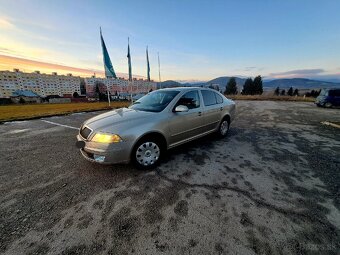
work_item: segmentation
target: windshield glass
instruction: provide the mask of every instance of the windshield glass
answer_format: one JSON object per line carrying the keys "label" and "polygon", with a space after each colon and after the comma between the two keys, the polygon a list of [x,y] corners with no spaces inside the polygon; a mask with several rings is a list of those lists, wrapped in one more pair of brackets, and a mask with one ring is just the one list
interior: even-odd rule
{"label": "windshield glass", "polygon": [[320,96],[327,96],[328,92],[328,90],[324,89],[322,89],[320,93]]}
{"label": "windshield glass", "polygon": [[138,100],[132,105],[129,108],[137,110],[155,112],[160,112],[166,108],[166,107],[174,98],[179,92],[180,91],[170,91],[163,90],[159,91],[155,91],[148,94],[144,96]]}

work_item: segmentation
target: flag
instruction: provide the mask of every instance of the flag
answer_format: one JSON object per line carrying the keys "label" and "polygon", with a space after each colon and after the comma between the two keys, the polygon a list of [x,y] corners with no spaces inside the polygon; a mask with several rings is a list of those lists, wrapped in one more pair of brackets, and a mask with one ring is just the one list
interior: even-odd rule
{"label": "flag", "polygon": [[128,51],[127,55],[128,61],[129,81],[132,81],[132,74],[131,59],[130,51],[129,42],[129,37],[128,40]]}
{"label": "flag", "polygon": [[101,46],[102,44],[103,58],[105,74],[106,78],[117,78],[117,77],[113,68],[108,52],[103,38],[101,28],[100,28]]}
{"label": "flag", "polygon": [[146,49],[147,66],[147,80],[150,81],[150,67],[148,53],[148,46]]}

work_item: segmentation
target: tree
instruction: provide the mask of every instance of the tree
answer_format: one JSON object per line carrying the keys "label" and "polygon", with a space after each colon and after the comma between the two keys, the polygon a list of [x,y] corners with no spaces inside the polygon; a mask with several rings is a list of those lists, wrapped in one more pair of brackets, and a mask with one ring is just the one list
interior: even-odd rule
{"label": "tree", "polygon": [[280,92],[280,91],[279,87],[277,87],[274,92],[274,95],[279,96]]}
{"label": "tree", "polygon": [[76,92],[73,93],[73,98],[78,98],[79,96],[80,95]]}
{"label": "tree", "polygon": [[24,98],[20,97],[19,102],[20,104],[24,104],[26,101],[25,102]]}
{"label": "tree", "polygon": [[254,79],[253,84],[252,95],[256,95],[257,94],[261,95],[263,92],[263,86],[262,79],[260,75],[259,75]]}
{"label": "tree", "polygon": [[100,82],[96,82],[95,85],[95,97],[99,99],[99,101],[105,101],[109,100],[107,98],[107,94],[101,92],[101,90],[105,85],[104,83]]}
{"label": "tree", "polygon": [[297,89],[295,89],[293,93],[294,96],[299,96],[299,90]]}
{"label": "tree", "polygon": [[100,95],[99,82],[96,82],[95,85],[95,97],[98,98],[100,97]]}
{"label": "tree", "polygon": [[290,87],[287,93],[289,97],[290,96],[293,96],[293,87]]}
{"label": "tree", "polygon": [[312,90],[311,92],[307,92],[306,95],[308,97],[317,97],[318,96],[320,92],[319,92],[316,90]]}
{"label": "tree", "polygon": [[237,88],[236,79],[233,77],[231,77],[228,82],[224,93],[228,95],[233,95],[237,94]]}
{"label": "tree", "polygon": [[284,88],[281,92],[281,95],[284,96],[286,91],[285,90]]}
{"label": "tree", "polygon": [[253,81],[252,78],[248,78],[248,80],[247,78],[243,86],[243,90],[242,90],[241,94],[245,95],[249,95],[252,94]]}
{"label": "tree", "polygon": [[82,95],[86,94],[86,84],[84,78],[81,78],[80,85],[80,94]]}

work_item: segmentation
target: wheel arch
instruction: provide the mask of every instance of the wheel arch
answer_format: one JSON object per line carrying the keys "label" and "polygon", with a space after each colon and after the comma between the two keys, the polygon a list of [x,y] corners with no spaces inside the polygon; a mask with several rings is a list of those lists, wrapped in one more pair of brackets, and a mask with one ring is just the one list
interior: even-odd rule
{"label": "wheel arch", "polygon": [[130,155],[130,162],[132,159],[133,155],[132,155],[138,143],[144,139],[150,137],[154,139],[156,138],[157,140],[161,141],[162,150],[163,149],[167,150],[167,145],[168,145],[167,141],[165,137],[161,132],[157,131],[152,131],[145,133],[138,137],[134,143],[131,150]]}
{"label": "wheel arch", "polygon": [[222,123],[223,120],[227,120],[230,126],[231,122],[231,118],[229,113],[226,113],[221,120]]}

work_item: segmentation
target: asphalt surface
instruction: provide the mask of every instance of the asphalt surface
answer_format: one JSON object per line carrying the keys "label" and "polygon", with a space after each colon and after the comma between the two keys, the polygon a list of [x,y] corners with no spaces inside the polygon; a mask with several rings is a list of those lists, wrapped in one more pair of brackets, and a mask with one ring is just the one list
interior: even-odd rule
{"label": "asphalt surface", "polygon": [[339,254],[340,230],[340,129],[320,124],[323,120],[340,122],[340,110],[317,108],[312,103],[256,101],[238,101],[237,106],[237,116],[227,137],[221,140],[212,135],[177,148],[169,152],[160,166],[155,171],[139,171],[128,165],[102,166],[85,161],[75,147],[76,128],[86,119],[99,113],[88,113],[26,121],[6,123],[0,126],[0,253],[7,254],[199,254]]}

